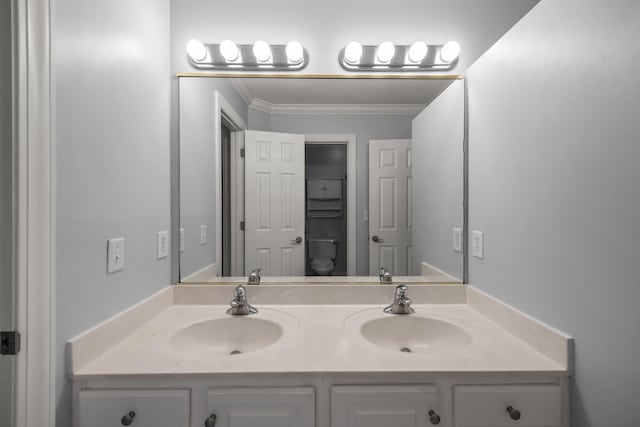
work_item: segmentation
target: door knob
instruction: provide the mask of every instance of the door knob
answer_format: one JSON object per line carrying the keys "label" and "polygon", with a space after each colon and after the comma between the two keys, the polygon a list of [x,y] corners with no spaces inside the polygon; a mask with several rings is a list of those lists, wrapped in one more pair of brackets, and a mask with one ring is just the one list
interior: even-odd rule
{"label": "door knob", "polygon": [[297,239],[291,240],[292,245],[293,244],[300,244],[302,241],[303,240],[302,237],[298,236],[298,237],[295,238]]}
{"label": "door knob", "polygon": [[429,417],[429,421],[432,422],[430,423],[436,425],[440,423],[440,417],[434,410],[430,410],[428,413]]}
{"label": "door knob", "polygon": [[383,243],[384,241],[384,240],[380,238],[376,235],[375,235],[371,237],[371,240],[376,243]]}
{"label": "door knob", "polygon": [[215,427],[217,419],[217,415],[214,413],[212,413],[205,421],[204,423],[205,427]]}

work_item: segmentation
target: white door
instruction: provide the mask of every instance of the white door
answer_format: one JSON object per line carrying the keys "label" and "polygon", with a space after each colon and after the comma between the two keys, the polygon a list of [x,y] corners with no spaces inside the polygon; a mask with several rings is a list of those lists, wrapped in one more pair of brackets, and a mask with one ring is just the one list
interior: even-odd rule
{"label": "white door", "polygon": [[411,165],[411,140],[370,140],[369,145],[369,253],[370,275],[378,275],[380,267],[385,267],[394,275],[399,276],[413,274],[410,267],[412,260],[412,221],[411,196],[412,192]]}
{"label": "white door", "polygon": [[440,422],[439,415],[437,388],[427,385],[379,386],[363,385],[361,386],[333,386],[331,394],[332,420],[331,427],[427,427]]}
{"label": "white door", "polygon": [[314,405],[315,405],[314,391],[313,387],[289,387],[285,388],[240,388],[210,389],[208,394],[209,410],[205,416],[209,417],[215,413],[216,427],[273,427],[296,426],[313,427],[315,423]]}
{"label": "white door", "polygon": [[262,275],[279,276],[303,276],[305,268],[304,258],[305,254],[304,235],[305,219],[304,215],[305,155],[304,135],[256,131],[245,131],[245,275],[255,268],[262,268]]}

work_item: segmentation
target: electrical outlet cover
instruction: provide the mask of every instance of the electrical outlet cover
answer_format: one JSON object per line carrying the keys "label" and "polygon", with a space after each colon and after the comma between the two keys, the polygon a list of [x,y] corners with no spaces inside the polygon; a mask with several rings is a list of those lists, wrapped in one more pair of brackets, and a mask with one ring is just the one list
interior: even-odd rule
{"label": "electrical outlet cover", "polygon": [[463,238],[462,233],[462,229],[460,228],[453,228],[453,250],[458,252],[462,252],[462,240]]}
{"label": "electrical outlet cover", "polygon": [[168,231],[162,231],[157,233],[157,259],[162,259],[168,257],[169,249],[169,240]]}
{"label": "electrical outlet cover", "polygon": [[473,255],[474,257],[482,259],[484,255],[484,237],[482,231],[473,231],[472,246]]}

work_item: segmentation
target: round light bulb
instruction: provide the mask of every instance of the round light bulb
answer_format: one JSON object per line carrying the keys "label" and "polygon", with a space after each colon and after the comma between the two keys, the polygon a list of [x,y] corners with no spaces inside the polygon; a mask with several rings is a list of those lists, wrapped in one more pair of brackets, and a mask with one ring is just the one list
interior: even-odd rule
{"label": "round light bulb", "polygon": [[395,54],[395,47],[390,41],[386,41],[379,45],[376,52],[376,56],[377,60],[381,63],[388,63],[392,59]]}
{"label": "round light bulb", "polygon": [[193,39],[188,42],[186,47],[187,53],[194,61],[201,61],[205,59],[207,55],[207,51],[205,45],[199,40]]}
{"label": "round light bulb", "polygon": [[346,47],[345,46],[344,57],[345,61],[350,64],[356,64],[360,61],[363,51],[362,45],[358,42],[354,41],[348,43]]}
{"label": "round light bulb", "polygon": [[237,46],[233,41],[229,40],[225,40],[220,43],[219,49],[220,53],[224,58],[227,62],[231,62],[237,60],[239,56],[239,50]]}
{"label": "round light bulb", "polygon": [[301,44],[297,41],[290,41],[286,46],[285,52],[289,62],[294,63],[299,63],[303,60],[304,54],[304,50]]}
{"label": "round light bulb", "polygon": [[271,49],[268,43],[262,40],[258,40],[253,45],[253,53],[256,58],[258,62],[268,62],[271,58]]}
{"label": "round light bulb", "polygon": [[459,56],[460,52],[460,44],[454,41],[448,41],[442,48],[440,52],[440,58],[443,62],[448,63],[452,62]]}
{"label": "round light bulb", "polygon": [[428,50],[426,43],[422,41],[419,41],[412,44],[409,50],[408,55],[409,60],[414,63],[418,63],[422,61],[426,57]]}

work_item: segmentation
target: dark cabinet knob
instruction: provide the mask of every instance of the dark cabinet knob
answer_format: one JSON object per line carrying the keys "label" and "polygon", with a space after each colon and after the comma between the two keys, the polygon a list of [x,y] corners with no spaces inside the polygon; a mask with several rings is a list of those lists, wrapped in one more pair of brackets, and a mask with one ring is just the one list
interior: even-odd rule
{"label": "dark cabinet knob", "polygon": [[435,425],[439,424],[441,420],[439,415],[433,410],[431,410],[428,412],[429,418],[429,422],[430,420],[431,424]]}
{"label": "dark cabinet knob", "polygon": [[131,425],[136,414],[134,411],[131,411],[127,413],[129,414],[124,415],[121,419],[121,423],[123,426],[127,426]]}
{"label": "dark cabinet knob", "polygon": [[521,412],[517,409],[513,408],[512,406],[508,406],[506,409],[511,419],[516,421],[520,419],[521,417]]}
{"label": "dark cabinet knob", "polygon": [[217,418],[217,414],[213,413],[205,420],[204,425],[206,427],[215,427]]}

